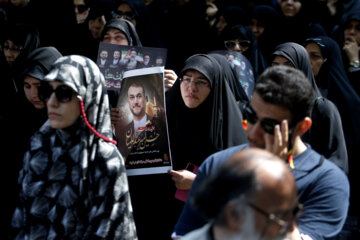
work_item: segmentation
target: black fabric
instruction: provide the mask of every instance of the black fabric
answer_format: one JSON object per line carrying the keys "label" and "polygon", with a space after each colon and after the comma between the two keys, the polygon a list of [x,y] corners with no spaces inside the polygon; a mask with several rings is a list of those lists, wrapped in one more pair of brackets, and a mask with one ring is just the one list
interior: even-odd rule
{"label": "black fabric", "polygon": [[[32,120],[28,120],[29,116],[20,106],[23,101],[20,91],[24,83],[16,81],[23,70],[26,58],[32,51],[38,47],[40,43],[38,31],[30,25],[22,24],[8,25],[8,29],[3,29],[1,46],[3,46],[4,41],[9,40],[22,49],[19,55],[11,66],[6,61],[3,52],[0,52],[0,73],[2,85],[0,91],[0,130],[1,134],[0,145],[0,151],[2,155],[3,162],[6,173],[2,182],[1,188],[6,195],[1,212],[3,213],[1,219],[5,227],[0,236],[5,236],[9,228],[10,221],[15,205],[15,200],[17,196],[17,181],[18,173],[21,167],[23,154],[23,145],[22,130],[24,126],[28,126]],[[7,237],[1,237],[3,240]]]}
{"label": "black fabric", "polygon": [[240,24],[244,24],[244,25],[248,23],[248,16],[247,11],[243,8],[239,6],[233,5],[229,5],[231,6],[227,6],[223,9],[222,10],[222,15],[226,21],[227,24],[231,26],[237,25]]}
{"label": "black fabric", "polygon": [[[189,161],[198,166],[211,154],[225,148],[247,142],[246,134],[241,123],[242,119],[242,115],[231,89],[225,76],[230,73],[225,74],[226,70],[221,68],[216,59],[211,56],[203,54],[199,54],[191,56],[187,59],[173,87],[167,92],[166,99],[166,109],[170,142],[171,153],[173,164],[173,169],[178,170],[184,169]],[[180,89],[180,79],[187,70],[195,70],[201,73],[209,80],[211,87],[211,92],[204,102],[194,109],[187,108],[182,99]],[[163,207],[161,211],[167,219],[171,233],[183,207],[184,203],[174,198],[176,188],[169,175],[165,177],[161,185],[171,187],[161,194],[161,199],[166,199],[169,205],[167,208]],[[166,239],[170,239],[168,234]]]}
{"label": "black fabric", "polygon": [[[21,74],[23,70],[24,64],[26,58],[32,51],[40,46],[40,38],[38,30],[32,26],[28,24],[19,23],[17,24],[12,24],[8,25],[4,32],[4,42],[1,43],[2,47],[6,40],[10,40],[21,49],[20,53],[14,62],[11,66],[8,65],[5,59],[3,54],[1,54],[1,63],[2,65],[0,71],[2,77],[7,78],[6,84],[11,87],[13,91],[18,92],[18,89],[22,87],[22,84],[15,82],[16,78]],[[8,88],[5,92],[11,91]]]}
{"label": "black fabric", "polygon": [[327,35],[326,31],[319,23],[313,22],[308,18],[308,10],[306,4],[304,0],[301,0],[302,5],[299,12],[295,16],[291,17],[285,16],[281,10],[279,5],[277,10],[278,10],[280,17],[280,21],[278,27],[278,33],[280,34],[279,38],[281,43],[288,42],[295,42],[301,44],[308,38],[317,36],[322,35]]}
{"label": "black fabric", "polygon": [[[56,48],[52,47],[41,47],[36,49],[26,58],[24,70],[21,75],[19,81],[20,83],[27,76],[42,80],[49,71],[52,65],[58,58],[62,56],[60,52]],[[28,120],[29,122],[28,124],[19,126],[22,130],[22,136],[24,140],[24,147],[30,138],[40,127],[45,121],[47,118],[46,106],[44,109],[40,110],[35,109],[34,107],[25,97],[23,88],[20,88],[19,91],[23,100],[21,108],[23,110],[22,114],[29,116]],[[19,113],[17,117],[22,117]]]}
{"label": "black fabric", "polygon": [[342,15],[340,22],[334,27],[332,32],[331,35],[332,38],[335,39],[340,46],[343,46],[344,42],[344,31],[347,26],[348,23],[352,20],[356,20],[360,22],[360,8],[356,8],[351,10],[350,10]]}
{"label": "black fabric", "polygon": [[332,161],[347,173],[348,171],[348,158],[343,129],[339,112],[335,104],[321,95],[312,72],[310,60],[306,49],[297,43],[289,42],[278,45],[274,51],[273,56],[281,56],[289,60],[293,64],[295,68],[302,71],[312,84],[316,95],[311,115],[313,124],[309,131],[302,136],[303,141],[308,143],[319,153],[323,155],[328,159]]}
{"label": "black fabric", "polygon": [[[246,134],[241,125],[242,115],[237,105],[234,95],[231,90],[225,76],[225,71],[232,69],[221,69],[216,59],[208,55],[198,54],[200,55],[194,55],[187,59],[184,66],[179,75],[180,79],[187,70],[195,70],[203,74],[209,80],[211,87],[211,91],[207,99],[201,105],[194,109],[190,109],[186,107],[181,96],[180,87],[180,80],[178,79],[166,95],[167,118],[168,122],[171,148],[175,169],[184,169],[189,161],[199,166],[205,158],[212,153],[231,146],[246,142]],[[230,71],[226,74],[233,74]]]}
{"label": "black fabric", "polygon": [[310,60],[307,52],[306,49],[299,44],[292,42],[288,42],[286,43],[280,44],[276,47],[274,52],[273,53],[273,58],[276,56],[281,56],[287,59],[293,64],[295,68],[301,70],[309,80],[311,83],[314,89],[316,97],[322,96],[315,81],[314,74],[313,76]]}
{"label": "black fabric", "polygon": [[336,13],[331,13],[328,6],[328,1],[324,1],[302,0],[307,3],[306,4],[308,7],[308,16],[310,21],[320,24],[328,34],[330,34],[335,25],[340,21],[340,16],[341,18],[342,12],[339,8],[339,4],[342,4],[343,1],[338,1],[332,4],[334,5],[336,9]]}
{"label": "black fabric", "polygon": [[[360,200],[359,195],[356,191],[357,189],[356,187],[359,182],[359,177],[358,170],[360,166],[359,161],[359,145],[360,147],[358,128],[359,122],[358,120],[359,110],[355,111],[355,109],[352,110],[353,119],[350,120],[354,122],[354,126],[348,126],[347,129],[355,129],[349,134],[346,137],[351,139],[350,143],[348,140],[347,144],[351,146],[348,147],[349,163],[350,168],[349,171],[349,178],[351,186],[351,194],[349,216],[355,216],[360,219],[360,208],[358,204]],[[337,27],[334,30],[332,34],[332,38],[335,39],[341,50],[344,45],[344,31],[351,20],[355,20],[360,22],[360,9],[356,7],[352,8],[348,9],[346,13],[342,17],[341,21]],[[356,71],[352,72],[347,72],[348,78],[353,88],[356,92],[359,97],[360,95],[360,71]],[[343,49],[342,52],[342,59],[346,71],[350,67],[349,63],[349,59],[347,55]],[[356,105],[356,101],[355,99],[352,106],[352,103],[349,107],[343,104],[342,108],[350,110],[354,104],[357,108],[360,106]],[[356,1],[359,5],[360,1]],[[355,2],[350,0],[349,5],[351,2]],[[359,54],[360,57],[360,51]]]}
{"label": "black fabric", "polygon": [[[246,10],[243,8],[237,5],[228,5],[223,8],[219,8],[219,10],[217,13],[216,18],[214,22],[211,26],[209,30],[210,36],[212,40],[211,45],[209,50],[212,50],[223,49],[224,45],[224,44],[219,37],[224,30],[232,27],[233,26],[241,24],[242,25],[247,25],[249,21],[248,15]],[[219,29],[217,25],[218,25],[222,17],[223,18],[225,19],[226,25],[223,29]]]}
{"label": "black fabric", "polygon": [[58,58],[62,56],[62,55],[56,48],[52,47],[42,47],[35,49],[32,53],[27,56],[23,73],[22,72],[22,77],[29,76],[41,80],[43,79],[50,69],[52,65]]}
{"label": "black fabric", "polygon": [[76,44],[78,33],[76,27],[77,27],[76,16],[74,9],[74,0],[54,0],[50,1],[46,0],[30,0],[28,7],[32,9],[30,10],[31,14],[26,23],[30,23],[38,29],[41,37],[41,46],[55,46],[63,55],[74,54],[77,50],[77,44]]}
{"label": "black fabric", "polygon": [[275,48],[280,42],[279,38],[279,33],[277,28],[279,24],[280,17],[277,11],[273,7],[266,5],[257,5],[253,7],[252,12],[250,18],[258,20],[258,24],[264,27],[264,30],[261,36],[257,40],[258,45],[261,50],[263,55],[269,64],[271,60],[271,55]]}
{"label": "black fabric", "polygon": [[129,46],[137,46],[141,47],[142,45],[140,39],[136,30],[133,24],[127,20],[123,19],[112,19],[105,25],[102,36],[104,36],[108,29],[112,28],[117,29],[123,32],[126,36],[128,40],[129,44]]}
{"label": "black fabric", "polygon": [[[320,48],[324,59],[326,59],[320,70],[316,80],[318,85],[321,84],[320,90],[325,89],[326,94],[325,96],[335,104],[340,112],[348,153],[355,152],[355,150],[360,144],[360,129],[359,125],[360,121],[360,97],[354,90],[349,81],[342,61],[340,48],[334,40],[326,36],[320,36],[320,37],[308,39],[306,43],[315,42]],[[350,162],[356,161],[354,157],[353,161],[349,159]]]}
{"label": "black fabric", "polygon": [[176,72],[180,71],[185,60],[190,56],[194,54],[208,52],[209,46],[211,43],[209,35],[209,25],[207,20],[206,11],[207,7],[205,1],[194,0],[196,1],[168,1],[168,8],[166,23],[163,31],[166,31],[166,40],[168,52],[167,63],[168,63],[167,68],[172,69]]}
{"label": "black fabric", "polygon": [[154,25],[153,24],[153,20],[148,8],[142,0],[115,0],[115,5],[117,6],[113,9],[116,11],[118,6],[123,3],[125,3],[129,5],[135,15],[136,25],[136,30],[141,39],[144,46],[149,47],[159,47],[161,46],[161,42],[159,38],[159,35]]}
{"label": "black fabric", "polygon": [[[49,71],[52,65],[58,58],[62,56],[60,52],[56,48],[52,47],[41,47],[36,49],[26,58],[24,71],[21,75],[21,79],[19,79],[19,82],[27,76],[42,80]],[[46,108],[39,110],[34,108],[34,106],[25,98],[25,94],[23,88],[21,88],[20,91],[23,99],[23,103],[21,107],[24,111],[17,117],[21,117],[22,114],[29,116],[28,120],[28,124],[19,126],[22,130],[22,137],[24,140],[24,150],[30,138],[40,127],[44,123],[47,118],[47,113]]]}
{"label": "black fabric", "polygon": [[[360,22],[360,8],[349,9],[343,16],[339,24],[334,28],[332,33],[331,36],[334,40],[335,39],[341,49],[343,48],[344,44],[344,31],[350,21],[355,20],[359,22]],[[347,72],[347,75],[352,86],[359,96],[360,96],[360,81],[357,80],[360,78],[360,71],[358,70],[359,71]],[[348,70],[350,66],[349,61],[350,61],[344,49],[341,53],[345,69],[346,70]],[[360,55],[360,49],[359,51],[359,57]]]}

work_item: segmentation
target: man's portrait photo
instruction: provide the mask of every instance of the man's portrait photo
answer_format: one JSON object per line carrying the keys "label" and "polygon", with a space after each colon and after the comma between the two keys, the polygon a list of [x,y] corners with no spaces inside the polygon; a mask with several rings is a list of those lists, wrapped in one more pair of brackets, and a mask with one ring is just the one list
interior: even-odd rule
{"label": "man's portrait photo", "polygon": [[146,68],[131,71],[141,75],[129,77],[124,76],[123,84],[120,90],[120,94],[118,104],[123,117],[121,123],[116,126],[116,134],[119,150],[125,158],[127,169],[150,167],[158,167],[170,164],[169,159],[169,153],[168,140],[165,116],[164,99],[164,90],[162,73],[152,74],[145,74],[154,69],[164,69],[162,68]]}

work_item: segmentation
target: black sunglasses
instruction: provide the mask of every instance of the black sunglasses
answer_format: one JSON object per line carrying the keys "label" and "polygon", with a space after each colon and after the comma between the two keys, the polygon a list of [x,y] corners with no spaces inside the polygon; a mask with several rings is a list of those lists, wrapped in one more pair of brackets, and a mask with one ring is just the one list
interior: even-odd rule
{"label": "black sunglasses", "polygon": [[127,20],[131,20],[130,21],[136,18],[136,14],[134,12],[128,11],[124,12],[119,10],[115,11],[112,12],[114,18],[123,18]]}
{"label": "black sunglasses", "polygon": [[22,47],[19,47],[15,48],[17,47],[12,48],[6,45],[4,46],[3,47],[4,52],[6,50],[7,51],[20,52],[22,49]]}
{"label": "black sunglasses", "polygon": [[231,49],[235,48],[237,44],[245,51],[246,50],[249,48],[251,42],[247,40],[227,40],[229,41],[224,41],[225,46],[227,49]]}
{"label": "black sunglasses", "polygon": [[84,5],[74,5],[76,9],[77,7],[78,12],[81,13],[86,12],[84,11],[88,10],[88,6]]}
{"label": "black sunglasses", "polygon": [[74,93],[73,89],[68,86],[64,85],[62,85],[54,89],[48,84],[41,84],[38,91],[39,91],[39,96],[40,100],[44,101],[44,102],[48,101],[54,91],[56,97],[59,102],[64,103],[70,102]]}
{"label": "black sunglasses", "polygon": [[276,125],[280,124],[282,123],[274,119],[267,118],[259,119],[257,116],[257,115],[250,105],[246,105],[248,106],[245,106],[243,114],[245,119],[249,122],[249,123],[254,124],[259,120],[261,126],[266,133],[273,135],[274,133],[274,129]]}

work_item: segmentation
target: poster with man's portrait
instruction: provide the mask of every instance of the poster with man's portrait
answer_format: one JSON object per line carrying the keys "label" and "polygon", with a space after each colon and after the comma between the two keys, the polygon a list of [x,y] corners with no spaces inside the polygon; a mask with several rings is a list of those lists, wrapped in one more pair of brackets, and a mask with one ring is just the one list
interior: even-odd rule
{"label": "poster with man's portrait", "polygon": [[119,45],[107,43],[100,42],[99,47],[97,60],[97,64],[100,70],[103,74],[106,82],[107,88],[110,90],[119,90],[121,86],[122,81],[124,72],[130,70],[152,67],[158,66],[163,68],[165,65],[167,53],[167,49],[161,48],[139,47],[135,46],[131,46]]}
{"label": "poster with man's portrait", "polygon": [[120,122],[115,127],[115,133],[119,150],[125,159],[125,164],[128,176],[135,175],[165,173],[172,168],[165,110],[165,100],[163,74],[164,74],[164,67],[152,67],[146,68],[124,71],[123,80],[117,106],[120,110],[122,118]]}

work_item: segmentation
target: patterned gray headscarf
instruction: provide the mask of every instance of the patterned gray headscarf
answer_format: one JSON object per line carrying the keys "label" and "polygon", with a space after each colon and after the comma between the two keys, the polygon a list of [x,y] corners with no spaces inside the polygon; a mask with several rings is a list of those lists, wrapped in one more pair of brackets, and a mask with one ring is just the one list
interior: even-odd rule
{"label": "patterned gray headscarf", "polygon": [[[53,67],[47,75],[45,76],[44,81],[59,81],[72,88],[83,101],[87,119],[97,132],[109,139],[113,136],[112,135],[109,106],[106,87],[104,78],[96,64],[89,59],[81,56],[73,55],[60,58],[55,62]],[[96,150],[96,141],[94,141],[95,136],[92,131],[88,128],[83,135],[82,143],[86,146],[85,149],[92,149],[92,153]],[[91,154],[89,160],[93,160],[93,154]],[[84,151],[84,159],[88,153]]]}
{"label": "patterned gray headscarf", "polygon": [[[23,167],[19,174],[20,194],[20,203],[15,211],[12,222],[14,233],[13,239],[137,239],[125,168],[124,161],[115,144],[109,142],[112,135],[108,99],[104,78],[95,63],[86,57],[74,55],[59,58],[45,77],[43,81],[59,81],[72,88],[83,101],[85,113],[70,127],[66,129],[52,129],[48,120],[31,139],[29,148],[24,157]],[[98,137],[85,123],[84,114],[98,135]]]}

